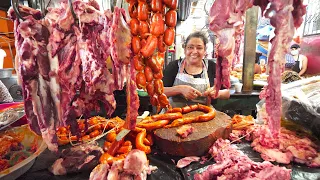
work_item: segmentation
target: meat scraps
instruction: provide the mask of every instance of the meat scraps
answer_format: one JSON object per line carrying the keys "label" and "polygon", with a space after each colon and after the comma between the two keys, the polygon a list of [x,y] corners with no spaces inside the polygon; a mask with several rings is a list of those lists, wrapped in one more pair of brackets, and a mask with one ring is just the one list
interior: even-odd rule
{"label": "meat scraps", "polygon": [[250,123],[245,123],[249,119],[253,117],[249,116],[245,116],[235,115],[232,119],[233,123],[233,127],[237,127],[232,132],[229,137],[229,139],[235,142],[241,142],[240,138],[244,137],[248,141],[252,141],[251,145],[255,151],[260,152],[263,160],[269,161],[276,162],[284,164],[288,164],[294,161],[295,163],[305,164],[310,167],[320,167],[319,156],[320,151],[320,147],[307,137],[302,137],[297,135],[297,133],[290,130],[284,128],[280,128],[280,133],[278,138],[274,139],[270,132],[267,125],[254,125]]}
{"label": "meat scraps", "polygon": [[195,161],[199,161],[200,159],[200,157],[194,156],[187,156],[189,157],[185,157],[179,160],[177,163],[176,167],[181,168],[188,166],[190,164]]}
{"label": "meat scraps", "polygon": [[195,180],[223,179],[235,180],[238,179],[264,179],[277,180],[275,179],[289,180],[291,176],[290,175],[291,170],[287,169],[283,167],[276,166],[267,161],[261,162],[255,162],[250,159],[240,151],[233,147],[228,140],[224,140],[220,138],[213,145],[210,149],[209,152],[212,156],[216,162],[216,164],[210,165],[205,171],[200,174],[196,174],[194,177]]}
{"label": "meat scraps", "polygon": [[[14,26],[19,72],[22,82],[25,110],[30,126],[37,134],[41,134],[49,149],[57,151],[56,129],[61,126],[70,126],[73,134],[79,134],[76,119],[83,115],[87,118],[91,111],[99,111],[101,101],[108,115],[112,114],[116,106],[113,91],[122,89],[126,79],[134,79],[135,72],[128,69],[128,64],[131,60],[131,34],[129,30],[123,9],[115,8],[114,14],[109,10],[102,12],[95,1],[85,2],[78,0],[73,2],[73,7],[77,20],[73,18],[69,5],[65,1],[55,8],[49,8],[46,15],[42,20],[40,11],[20,5],[20,12],[24,15],[25,21],[19,20],[11,7],[7,14],[14,22]],[[133,104],[130,109],[128,121],[131,129],[135,127],[137,112],[139,105],[139,99],[135,90],[135,81],[126,89],[132,93],[128,93],[129,105]],[[112,60],[112,74],[107,67],[106,61],[110,56]]]}
{"label": "meat scraps", "polygon": [[183,138],[186,138],[189,134],[193,133],[194,129],[194,127],[192,127],[189,123],[188,125],[184,125],[180,127],[176,130],[178,135],[179,135]]}
{"label": "meat scraps", "polygon": [[124,160],[121,160],[113,162],[112,166],[110,168],[108,164],[100,164],[91,172],[89,180],[102,180],[125,179],[146,180],[147,178],[147,174],[150,174],[152,170],[153,170],[157,169],[154,167],[149,165],[146,155],[144,152],[137,149],[133,149],[135,150],[130,151]]}
{"label": "meat scraps", "polygon": [[61,154],[61,158],[57,159],[54,163],[50,168],[49,170],[55,175],[62,175],[84,171],[90,171],[99,163],[99,159],[103,152],[102,148],[95,144],[89,143],[91,144],[85,144],[77,146],[62,150]]}

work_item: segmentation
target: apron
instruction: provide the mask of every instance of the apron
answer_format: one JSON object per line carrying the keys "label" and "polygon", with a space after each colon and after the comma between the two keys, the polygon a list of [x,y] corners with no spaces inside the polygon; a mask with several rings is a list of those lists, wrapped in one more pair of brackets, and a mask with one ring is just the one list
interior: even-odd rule
{"label": "apron", "polygon": [[[185,60],[179,61],[178,64],[179,67],[177,75],[174,82],[173,86],[182,85],[187,85],[192,87],[203,93],[209,88],[210,88],[210,84],[207,71],[208,61],[206,60],[202,61],[203,67],[203,71],[201,75],[201,78],[195,78],[191,75],[184,73],[185,65]],[[195,99],[191,100],[187,100],[183,95],[177,95],[175,96],[169,97],[169,100],[172,107],[183,107],[187,105],[198,104],[198,103],[208,105],[212,104],[211,103],[211,98],[209,97],[200,97],[200,96]]]}
{"label": "apron", "polygon": [[300,69],[301,64],[300,66],[301,62],[299,60],[299,54],[298,57],[297,61],[295,61],[295,63],[293,67],[292,66],[292,70],[298,73],[300,72],[301,68]]}

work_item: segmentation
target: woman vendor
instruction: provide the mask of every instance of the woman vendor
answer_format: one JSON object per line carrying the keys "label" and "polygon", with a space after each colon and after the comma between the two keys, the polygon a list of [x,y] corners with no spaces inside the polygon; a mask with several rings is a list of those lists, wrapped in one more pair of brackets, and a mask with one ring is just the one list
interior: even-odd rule
{"label": "woman vendor", "polygon": [[[181,107],[186,105],[199,103],[209,105],[211,101],[211,98],[214,98],[215,91],[213,87],[214,83],[215,73],[215,62],[204,59],[206,52],[206,45],[208,42],[208,40],[204,33],[200,32],[194,32],[187,37],[184,48],[185,58],[171,62],[168,65],[164,70],[164,75],[163,79],[164,85],[164,92],[169,98],[170,104],[174,107]],[[222,99],[227,99],[230,97],[230,93],[228,89],[219,90],[217,98]]]}
{"label": "woman vendor", "polygon": [[292,66],[292,70],[296,72],[301,76],[306,72],[308,64],[308,60],[307,57],[301,54],[300,53],[300,46],[297,44],[293,44],[291,47],[291,54],[293,57],[295,61],[295,63],[293,67]]}

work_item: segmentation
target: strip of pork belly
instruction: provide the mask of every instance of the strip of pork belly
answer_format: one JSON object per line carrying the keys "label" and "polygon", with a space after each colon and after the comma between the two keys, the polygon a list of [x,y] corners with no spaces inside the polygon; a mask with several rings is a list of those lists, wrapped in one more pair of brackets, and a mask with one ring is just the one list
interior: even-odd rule
{"label": "strip of pork belly", "polygon": [[136,91],[135,75],[136,73],[134,67],[127,64],[133,64],[132,60],[133,61],[131,49],[131,33],[127,21],[126,17],[125,10],[121,8],[115,7],[113,14],[113,19],[109,37],[110,37],[111,48],[111,55],[113,63],[113,74],[115,82],[115,88],[119,90],[123,88],[125,80],[127,81],[126,89],[127,99],[127,109],[126,124],[126,128],[130,129],[134,129],[136,125],[136,120],[138,115],[139,103],[139,99],[138,95]]}
{"label": "strip of pork belly", "polygon": [[294,32],[294,25],[292,13],[293,8],[292,4],[292,0],[285,0],[281,1],[276,1],[272,2],[270,7],[265,14],[271,14],[270,12],[275,13],[270,19],[271,25],[275,27],[275,36],[272,41],[272,48],[270,52],[268,60],[269,70],[268,85],[266,89],[266,110],[268,114],[268,124],[270,131],[274,137],[278,137],[280,131],[281,111],[281,74],[283,70],[284,64],[285,54],[293,36]]}
{"label": "strip of pork belly", "polygon": [[81,61],[77,52],[78,47],[76,33],[79,32],[78,28],[74,24],[74,20],[71,14],[69,6],[65,3],[60,3],[59,8],[49,8],[48,13],[45,18],[46,22],[48,25],[51,36],[50,35],[49,42],[47,48],[49,52],[49,56],[51,65],[51,88],[54,93],[56,98],[55,100],[57,105],[56,107],[59,113],[59,118],[56,122],[58,126],[75,125],[76,121],[68,116],[68,110],[73,99],[76,94],[76,90],[80,89],[81,83],[81,71],[80,69]]}
{"label": "strip of pork belly", "polygon": [[[79,53],[82,64],[82,77],[85,83],[85,91],[82,91],[94,98],[91,100],[97,99],[104,103],[106,108],[107,114],[111,115],[115,108],[116,104],[113,94],[114,88],[114,79],[112,75],[107,68],[106,60],[110,54],[108,50],[111,44],[108,41],[108,35],[109,29],[108,22],[110,19],[102,12],[87,4],[80,1],[73,2],[75,11],[79,20],[80,33],[81,34],[77,35],[79,48]],[[87,100],[88,98],[84,99]]]}
{"label": "strip of pork belly", "polygon": [[[50,85],[50,79],[49,75],[50,71],[50,64],[48,56],[48,52],[46,47],[48,42],[49,36],[49,30],[38,21],[29,16],[25,21],[21,22],[18,28],[18,32],[24,40],[19,49],[20,63],[20,74],[21,72],[23,86],[27,92],[24,98],[29,100],[30,98],[32,101],[33,111],[37,118],[39,127],[43,138],[47,145],[50,150],[56,151],[57,149],[55,130],[56,128],[55,123],[55,119],[57,119],[57,113],[54,102],[51,95]],[[26,105],[31,105],[31,103],[27,103]],[[28,110],[31,107],[27,107]]]}
{"label": "strip of pork belly", "polygon": [[[210,10],[210,16],[209,18],[210,22],[209,29],[217,35],[219,44],[218,47],[218,59],[216,65],[216,79],[215,83],[216,95],[218,94],[218,89],[220,91],[221,85],[226,88],[230,88],[231,84],[229,79],[232,63],[234,58],[235,48],[235,37],[239,35],[243,32],[243,26],[244,14],[247,9],[253,6],[253,0],[244,0],[240,1],[234,0],[216,0],[212,6]],[[221,9],[225,9],[222,12]]]}
{"label": "strip of pork belly", "polygon": [[125,10],[121,8],[115,7],[114,10],[112,23],[110,31],[109,40],[111,44],[111,55],[113,63],[113,74],[115,78],[115,85],[117,90],[121,90],[123,88],[126,76],[126,65],[130,63],[131,55],[131,34],[129,26],[128,25]]}
{"label": "strip of pork belly", "polygon": [[[15,58],[15,67],[18,72],[18,74],[17,72],[19,84],[24,88],[22,88],[24,97],[28,97],[29,98],[24,98],[24,102],[25,110],[27,117],[31,129],[38,134],[42,134],[41,133],[38,123],[37,116],[34,114],[33,109],[32,100],[30,94],[27,90],[27,85],[22,83],[22,80],[20,68],[20,58],[19,51],[21,46],[24,41],[24,39],[18,31],[18,26],[19,28],[20,21],[15,14],[15,13],[12,7],[8,10],[8,17],[14,21],[14,32],[15,40],[16,54],[17,54]],[[19,6],[20,13],[24,16],[30,15],[34,18],[38,20],[41,18],[41,12],[25,6]]]}

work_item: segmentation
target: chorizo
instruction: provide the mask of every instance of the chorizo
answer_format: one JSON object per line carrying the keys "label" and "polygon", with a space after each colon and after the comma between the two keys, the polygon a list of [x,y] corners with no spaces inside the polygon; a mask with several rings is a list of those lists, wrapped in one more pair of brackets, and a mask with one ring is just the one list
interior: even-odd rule
{"label": "chorizo", "polygon": [[177,113],[171,113],[159,114],[151,116],[151,117],[154,121],[163,120],[174,120],[180,118],[182,118],[182,114],[179,112],[175,112]]}
{"label": "chorizo", "polygon": [[161,71],[158,73],[154,73],[153,75],[155,79],[162,79],[163,77],[163,72]]}
{"label": "chorizo", "polygon": [[174,10],[170,10],[166,13],[165,18],[165,24],[169,27],[175,27],[177,22],[177,12]]}
{"label": "chorizo", "polygon": [[154,54],[154,55],[146,60],[146,65],[150,67],[154,73],[159,73],[161,69],[161,67],[158,63],[157,59],[156,58],[156,54]]}
{"label": "chorizo", "polygon": [[191,111],[195,111],[198,110],[199,107],[198,104],[192,104],[194,105],[189,105],[191,109]]}
{"label": "chorizo", "polygon": [[163,9],[162,0],[152,0],[151,3],[151,8],[153,12],[161,12]]}
{"label": "chorizo", "polygon": [[118,154],[125,154],[129,153],[132,149],[132,145],[131,141],[125,141],[118,150],[117,153]]}
{"label": "chorizo", "polygon": [[184,106],[186,107],[182,107],[182,113],[185,114],[191,112],[192,110],[190,106]]}
{"label": "chorizo", "polygon": [[169,113],[173,113],[178,112],[182,113],[182,109],[177,107],[170,109],[166,112]]}
{"label": "chorizo", "polygon": [[138,16],[138,20],[142,21],[146,21],[148,18],[148,12],[149,14],[148,6],[146,2],[139,1],[138,4],[138,10],[137,14],[138,12],[137,18]]}
{"label": "chorizo", "polygon": [[125,158],[125,156],[119,156],[115,157],[109,154],[110,153],[105,153],[103,154],[102,154],[99,160],[100,163],[103,164],[107,164],[112,165],[114,161],[117,161]]}
{"label": "chorizo", "polygon": [[156,13],[152,16],[152,20],[150,29],[150,33],[155,36],[157,37],[163,34],[164,32],[164,21],[161,13]]}
{"label": "chorizo", "polygon": [[145,129],[149,131],[161,128],[168,124],[169,124],[170,120],[159,120],[154,122],[143,124],[139,123],[137,126]]}
{"label": "chorizo", "polygon": [[211,111],[205,114],[198,116],[199,120],[198,118],[198,122],[203,122],[211,120],[214,118],[215,118],[216,114],[216,111],[214,110],[212,111]]}
{"label": "chorizo", "polygon": [[169,105],[169,101],[167,97],[163,92],[161,95],[160,94],[158,98],[160,106],[163,107],[168,107]]}
{"label": "chorizo", "polygon": [[148,133],[146,137],[146,138],[149,142],[151,147],[154,143],[153,138],[151,133]]}
{"label": "chorizo", "polygon": [[175,37],[175,30],[172,28],[170,27],[166,29],[164,33],[164,41],[166,45],[171,46],[173,44]]}
{"label": "chorizo", "polygon": [[150,67],[146,66],[145,65],[144,72],[146,79],[147,82],[151,82],[153,79],[153,73]]}
{"label": "chorizo", "polygon": [[129,7],[128,8],[129,14],[131,18],[137,18],[138,14],[137,5],[138,5],[137,1],[131,1],[133,2],[129,2]]}
{"label": "chorizo", "polygon": [[164,126],[164,128],[168,128],[180,126],[185,124],[189,124],[194,122],[198,120],[198,118],[196,117],[184,117],[186,118],[181,118],[174,120],[171,124]]}
{"label": "chorizo", "polygon": [[130,25],[129,23],[130,26],[131,34],[135,36],[139,34],[139,23],[140,25],[139,20],[135,19],[137,18],[132,18],[130,21]]}
{"label": "chorizo", "polygon": [[157,94],[152,95],[154,96],[150,96],[150,102],[152,106],[156,106],[157,107],[159,105],[158,98]]}
{"label": "chorizo", "polygon": [[143,64],[140,58],[142,58],[138,55],[137,55],[133,57],[133,62],[135,70],[140,71],[142,71],[144,68]]}
{"label": "chorizo", "polygon": [[136,79],[136,83],[138,88],[140,89],[144,89],[146,85],[146,78],[144,74],[145,73],[140,72],[138,74],[137,72]]}
{"label": "chorizo", "polygon": [[123,137],[120,141],[116,141],[112,142],[112,143],[107,152],[109,154],[113,156],[114,156],[120,147],[124,140],[124,139]]}
{"label": "chorizo", "polygon": [[155,93],[158,93],[156,94],[161,95],[163,92],[163,81],[160,79],[155,79],[154,82]]}
{"label": "chorizo", "polygon": [[142,39],[146,39],[148,36],[150,32],[148,23],[145,21],[140,21],[139,25],[139,29],[137,30],[139,30],[139,34]]}
{"label": "chorizo", "polygon": [[148,57],[152,56],[152,55],[156,49],[157,47],[157,37],[156,37],[152,35],[150,35],[147,39],[147,41],[146,46],[145,46],[141,49],[141,53],[144,57]]}
{"label": "chorizo", "polygon": [[134,54],[138,54],[139,53],[141,48],[140,43],[140,38],[137,36],[133,36],[132,39],[132,47]]}
{"label": "chorizo", "polygon": [[199,110],[204,112],[207,113],[208,113],[214,110],[214,109],[208,106],[202,104],[198,104],[198,108]]}
{"label": "chorizo", "polygon": [[170,9],[176,10],[174,9],[176,9],[178,4],[176,3],[178,3],[177,0],[163,0],[163,3]]}
{"label": "chorizo", "polygon": [[163,36],[164,35],[158,37],[158,45],[157,43],[158,48],[158,52],[162,52],[161,53],[165,52],[167,47],[165,43],[163,41]]}
{"label": "chorizo", "polygon": [[147,154],[151,153],[151,149],[150,146],[146,146],[143,142],[146,137],[146,130],[144,129],[137,134],[137,135],[135,144],[137,149],[138,149],[145,152]]}
{"label": "chorizo", "polygon": [[154,87],[152,82],[148,82],[150,83],[147,83],[146,88],[148,94],[151,98],[154,94]]}
{"label": "chorizo", "polygon": [[115,131],[113,131],[109,132],[106,136],[106,140],[109,142],[114,142],[116,138],[117,135]]}
{"label": "chorizo", "polygon": [[146,47],[146,39],[141,39],[140,44],[140,45],[142,49],[145,45]]}

